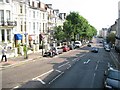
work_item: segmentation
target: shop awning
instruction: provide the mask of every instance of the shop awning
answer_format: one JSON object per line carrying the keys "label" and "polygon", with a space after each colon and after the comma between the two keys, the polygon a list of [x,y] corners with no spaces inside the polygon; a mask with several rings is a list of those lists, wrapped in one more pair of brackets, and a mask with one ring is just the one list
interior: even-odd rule
{"label": "shop awning", "polygon": [[15,34],[15,40],[22,40],[22,35],[20,34]]}

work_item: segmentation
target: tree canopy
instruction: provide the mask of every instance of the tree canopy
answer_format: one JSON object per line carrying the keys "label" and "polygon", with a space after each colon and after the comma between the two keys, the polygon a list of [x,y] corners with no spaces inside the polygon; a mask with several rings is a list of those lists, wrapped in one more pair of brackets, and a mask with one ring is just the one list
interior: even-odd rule
{"label": "tree canopy", "polygon": [[60,40],[65,39],[68,41],[71,41],[72,39],[75,40],[81,40],[85,39],[86,41],[86,39],[90,40],[93,36],[97,34],[97,30],[91,25],[89,23],[83,16],[79,15],[79,13],[77,12],[70,12],[70,14],[66,16],[66,20],[63,24],[63,29],[61,26],[61,28],[58,26],[55,31],[55,38],[59,40],[62,39]]}

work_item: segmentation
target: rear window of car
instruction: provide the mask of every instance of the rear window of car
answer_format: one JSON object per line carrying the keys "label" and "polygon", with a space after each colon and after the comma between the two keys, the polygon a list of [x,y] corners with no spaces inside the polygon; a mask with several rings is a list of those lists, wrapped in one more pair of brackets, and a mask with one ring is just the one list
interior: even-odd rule
{"label": "rear window of car", "polygon": [[120,71],[118,71],[110,70],[108,74],[108,78],[115,79],[115,80],[119,80],[120,82]]}

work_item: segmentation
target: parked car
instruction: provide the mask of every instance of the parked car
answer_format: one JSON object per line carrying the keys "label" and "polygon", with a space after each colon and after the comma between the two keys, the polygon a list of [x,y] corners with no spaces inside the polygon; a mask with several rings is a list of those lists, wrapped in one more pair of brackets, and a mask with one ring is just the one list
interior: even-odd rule
{"label": "parked car", "polygon": [[93,41],[89,41],[89,43],[93,43]]}
{"label": "parked car", "polygon": [[73,44],[71,44],[67,46],[71,49],[69,50],[71,50],[75,49],[74,48]]}
{"label": "parked car", "polygon": [[110,47],[106,47],[105,50],[109,52],[110,52],[111,48],[110,50]]}
{"label": "parked car", "polygon": [[63,52],[66,52],[70,50],[70,48],[66,45],[61,48],[63,48]]}
{"label": "parked car", "polygon": [[81,41],[75,41],[74,46],[76,48],[80,48],[82,45]]}
{"label": "parked car", "polygon": [[90,47],[91,47],[91,44],[89,42],[87,46]]}
{"label": "parked car", "polygon": [[106,44],[104,47],[105,50],[109,52],[110,52],[111,49],[109,45],[110,44]]}
{"label": "parked car", "polygon": [[94,47],[93,46],[91,52],[98,53],[98,48]]}
{"label": "parked car", "polygon": [[116,69],[109,67],[107,71],[106,71],[104,75],[105,75],[104,86],[104,87],[108,89],[115,90],[119,88],[120,88],[120,71]]}
{"label": "parked car", "polygon": [[51,47],[49,51],[48,49],[48,51],[44,53],[44,58],[46,56],[47,57],[48,56],[53,57],[54,56],[62,53],[62,51],[61,51],[56,47]]}
{"label": "parked car", "polygon": [[52,57],[56,55],[56,53],[54,49],[53,51],[52,47],[49,51],[45,52],[43,56],[45,57],[49,56]]}

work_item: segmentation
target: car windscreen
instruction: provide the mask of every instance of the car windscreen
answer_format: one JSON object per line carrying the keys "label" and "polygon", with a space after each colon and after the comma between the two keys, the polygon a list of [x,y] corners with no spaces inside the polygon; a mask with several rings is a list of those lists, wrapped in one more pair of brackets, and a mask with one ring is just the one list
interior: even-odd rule
{"label": "car windscreen", "polygon": [[115,79],[115,80],[119,80],[120,82],[120,71],[118,71],[110,70],[108,74],[108,78]]}

